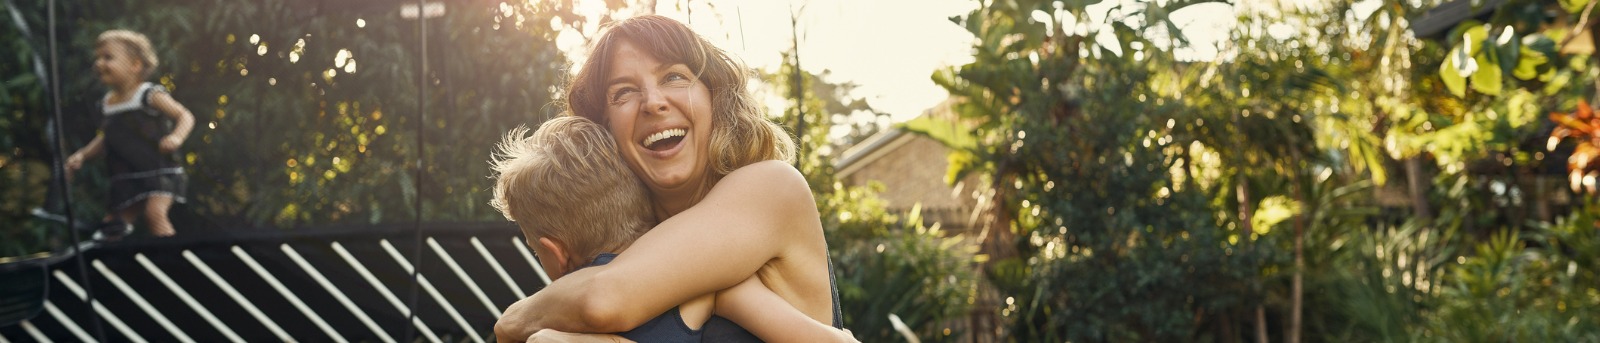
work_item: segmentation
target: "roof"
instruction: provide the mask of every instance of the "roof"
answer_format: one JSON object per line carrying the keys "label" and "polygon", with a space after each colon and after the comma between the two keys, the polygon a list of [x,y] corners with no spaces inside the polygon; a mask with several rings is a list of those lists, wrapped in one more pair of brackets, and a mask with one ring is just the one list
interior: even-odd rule
{"label": "roof", "polygon": [[894,127],[868,137],[861,142],[847,149],[835,163],[836,170],[839,177],[845,177],[887,153],[904,144],[916,136],[898,127]]}
{"label": "roof", "polygon": [[[1411,27],[1415,36],[1419,38],[1429,38],[1442,39],[1445,34],[1459,23],[1466,20],[1488,15],[1506,2],[1505,0],[1455,0],[1440,5],[1411,20]],[[1475,7],[1472,3],[1481,3]]]}
{"label": "roof", "polygon": [[[838,177],[846,177],[863,167],[919,136],[905,130],[898,124],[888,129],[879,132],[846,149],[834,163]],[[941,103],[923,111],[918,117],[939,116],[949,116],[951,112],[950,106],[953,100],[947,99]]]}

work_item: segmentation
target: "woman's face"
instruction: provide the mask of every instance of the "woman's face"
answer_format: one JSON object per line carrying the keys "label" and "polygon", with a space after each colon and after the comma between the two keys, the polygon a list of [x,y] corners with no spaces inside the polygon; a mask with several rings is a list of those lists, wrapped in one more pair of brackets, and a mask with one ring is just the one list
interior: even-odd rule
{"label": "woman's face", "polygon": [[141,71],[141,62],[134,60],[121,43],[109,42],[98,45],[95,50],[95,59],[94,68],[103,84],[110,86],[122,84],[132,80],[137,80],[137,76]]}
{"label": "woman's face", "polygon": [[711,132],[712,108],[708,89],[695,76],[689,67],[681,63],[665,64],[629,42],[623,41],[614,50],[606,79],[605,112],[610,130],[624,159],[630,167],[658,196],[697,191],[705,185],[709,163],[709,141]]}

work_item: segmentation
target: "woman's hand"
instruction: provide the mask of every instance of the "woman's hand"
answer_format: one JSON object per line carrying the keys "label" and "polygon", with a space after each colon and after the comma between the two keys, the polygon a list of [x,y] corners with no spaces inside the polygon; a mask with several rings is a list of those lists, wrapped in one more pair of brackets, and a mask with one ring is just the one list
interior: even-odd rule
{"label": "woman's hand", "polygon": [[524,341],[531,341],[531,336],[539,332],[546,331],[537,326],[537,317],[538,311],[532,304],[537,294],[520,300],[507,307],[501,317],[494,326],[494,335],[499,343],[512,343]]}
{"label": "woman's hand", "polygon": [[615,335],[609,334],[593,334],[571,333],[558,331],[551,329],[545,329],[537,332],[529,337],[526,341],[528,343],[561,343],[565,342],[576,343],[604,343],[625,342],[630,343],[634,341]]}
{"label": "woman's hand", "polygon": [[165,153],[170,153],[177,150],[181,145],[183,141],[183,138],[175,135],[167,135],[160,140],[159,145],[160,152]]}

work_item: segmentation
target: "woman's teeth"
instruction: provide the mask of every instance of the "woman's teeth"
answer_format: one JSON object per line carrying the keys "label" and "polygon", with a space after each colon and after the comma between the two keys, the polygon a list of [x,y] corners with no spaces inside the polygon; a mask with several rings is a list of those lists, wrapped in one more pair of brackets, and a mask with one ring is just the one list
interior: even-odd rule
{"label": "woman's teeth", "polygon": [[642,142],[644,146],[648,147],[662,140],[675,137],[683,137],[687,132],[683,129],[669,129],[651,135]]}

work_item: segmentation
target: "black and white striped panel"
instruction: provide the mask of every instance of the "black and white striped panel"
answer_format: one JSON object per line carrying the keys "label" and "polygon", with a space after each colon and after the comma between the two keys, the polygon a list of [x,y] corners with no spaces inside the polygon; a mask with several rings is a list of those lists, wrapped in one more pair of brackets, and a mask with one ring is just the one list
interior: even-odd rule
{"label": "black and white striped panel", "polygon": [[231,244],[190,244],[182,249],[143,248],[86,252],[89,281],[96,302],[90,306],[75,263],[63,262],[49,266],[50,291],[44,312],[27,321],[0,328],[0,342],[95,341],[94,320],[100,320],[105,340],[122,342],[363,341],[404,342],[408,330],[415,330],[415,339],[432,342],[492,341],[492,327],[501,310],[547,283],[520,237],[514,230],[503,234],[430,236],[423,239],[416,301],[417,319],[407,321],[413,283],[410,272],[416,242],[398,235],[347,236],[336,239],[288,239],[235,242]]}

